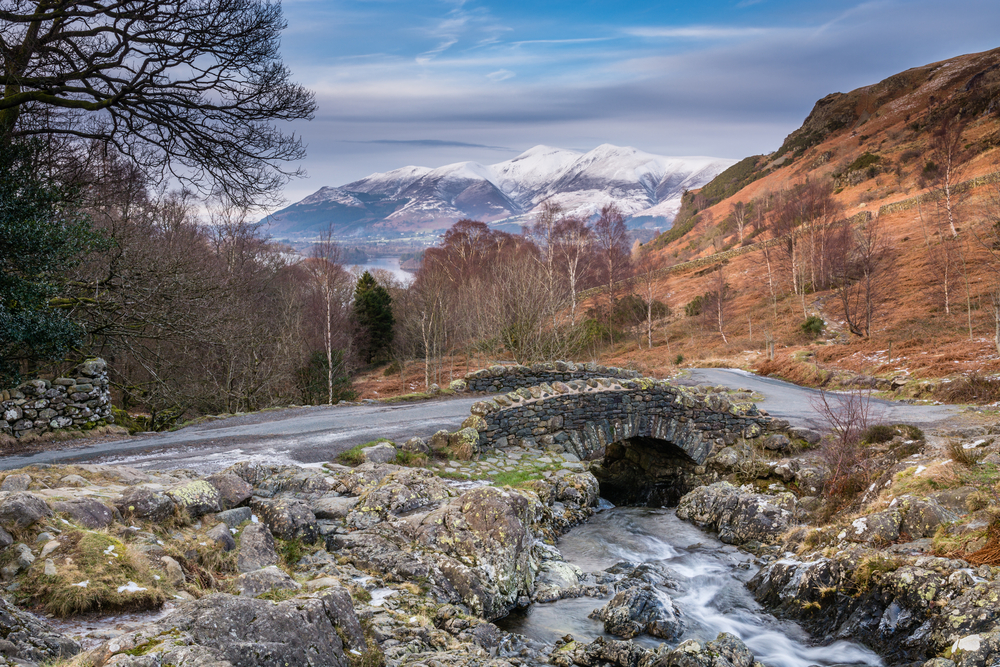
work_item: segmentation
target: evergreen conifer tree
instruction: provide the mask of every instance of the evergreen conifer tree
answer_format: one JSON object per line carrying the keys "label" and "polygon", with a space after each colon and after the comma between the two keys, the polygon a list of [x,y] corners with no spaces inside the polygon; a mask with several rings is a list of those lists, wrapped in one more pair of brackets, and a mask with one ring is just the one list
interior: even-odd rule
{"label": "evergreen conifer tree", "polygon": [[354,294],[353,312],[360,336],[359,349],[361,357],[367,364],[387,359],[393,338],[393,327],[395,322],[391,306],[392,301],[391,296],[384,286],[380,285],[369,272],[365,271],[358,280]]}

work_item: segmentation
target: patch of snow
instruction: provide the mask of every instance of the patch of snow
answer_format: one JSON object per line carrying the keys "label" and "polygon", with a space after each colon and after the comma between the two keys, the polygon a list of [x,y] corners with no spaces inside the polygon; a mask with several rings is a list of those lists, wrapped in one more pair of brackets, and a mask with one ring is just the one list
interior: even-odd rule
{"label": "patch of snow", "polygon": [[70,584],[70,586],[73,586],[83,588],[87,588],[89,584],[89,579],[78,583]]}
{"label": "patch of snow", "polygon": [[135,582],[129,581],[126,585],[120,586],[116,589],[118,593],[127,592],[133,593],[147,590],[146,588],[138,586]]}

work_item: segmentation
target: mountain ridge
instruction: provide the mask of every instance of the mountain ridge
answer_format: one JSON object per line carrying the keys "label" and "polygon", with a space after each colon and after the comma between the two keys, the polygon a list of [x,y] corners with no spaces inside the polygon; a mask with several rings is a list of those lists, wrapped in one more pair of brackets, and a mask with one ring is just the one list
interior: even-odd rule
{"label": "mountain ridge", "polygon": [[434,233],[465,217],[496,224],[518,225],[530,221],[533,213],[545,202],[557,203],[566,213],[591,218],[606,204],[617,204],[636,226],[668,228],[680,206],[682,192],[702,186],[736,161],[723,158],[703,157],[670,157],[647,153],[634,148],[603,144],[585,153],[538,144],[512,159],[487,166],[470,160],[432,168],[409,165],[386,172],[378,172],[339,187],[324,187],[272,215],[268,221],[272,235],[315,235],[332,227],[337,237],[398,236],[410,233]]}

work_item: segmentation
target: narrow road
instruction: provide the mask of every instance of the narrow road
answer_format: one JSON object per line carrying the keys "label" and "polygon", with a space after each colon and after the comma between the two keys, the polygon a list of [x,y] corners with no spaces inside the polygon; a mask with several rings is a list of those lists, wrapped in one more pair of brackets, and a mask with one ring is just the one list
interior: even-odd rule
{"label": "narrow road", "polygon": [[[129,465],[141,468],[189,468],[208,474],[245,460],[304,465],[328,462],[350,447],[384,437],[400,443],[413,436],[427,437],[441,429],[455,431],[469,414],[472,403],[482,398],[477,396],[431,400],[417,403],[295,408],[239,416],[188,427],[169,433],[142,436],[115,441],[0,458],[0,469],[12,469],[34,464],[104,463]],[[774,417],[787,420],[793,425],[824,430],[825,425],[815,406],[822,392],[732,369],[693,369],[680,384],[707,384],[749,389],[766,397],[758,404]],[[954,406],[912,406],[872,398],[872,411],[879,421],[929,426],[959,414]],[[831,401],[836,401],[836,394],[828,394]]]}
{"label": "narrow road", "polygon": [[143,436],[67,449],[45,451],[30,455],[0,458],[0,469],[12,469],[34,464],[106,463],[129,465],[142,468],[190,468],[206,474],[221,470],[238,461],[251,460],[291,464],[310,464],[330,461],[339,453],[360,444],[384,437],[400,443],[413,436],[427,437],[441,429],[456,430],[469,415],[471,405],[482,397],[465,397],[396,404],[368,404],[357,406],[324,406],[279,410],[234,417],[183,428],[173,432]]}
{"label": "narrow road", "polygon": [[[802,387],[776,379],[758,376],[738,369],[690,369],[690,375],[679,380],[680,384],[691,385],[704,384],[725,386],[733,389],[746,388],[766,397],[757,404],[773,417],[786,420],[792,425],[821,430],[829,428],[817,410],[817,405],[821,403],[823,394],[820,390]],[[931,426],[959,414],[959,408],[947,405],[935,406],[903,404],[876,398],[870,398],[870,413],[873,422],[906,423],[921,427]],[[827,402],[836,408],[843,393],[826,392]]]}

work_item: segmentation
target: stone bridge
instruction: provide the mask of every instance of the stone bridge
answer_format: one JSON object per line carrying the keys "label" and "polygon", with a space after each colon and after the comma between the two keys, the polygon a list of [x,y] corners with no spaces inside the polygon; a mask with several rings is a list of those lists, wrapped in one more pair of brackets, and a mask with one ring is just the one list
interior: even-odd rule
{"label": "stone bridge", "polygon": [[602,484],[602,495],[615,503],[672,504],[705,472],[704,465],[711,455],[741,439],[760,438],[771,420],[751,402],[733,401],[727,393],[697,390],[647,378],[632,379],[594,378],[522,388],[474,404],[466,426],[478,430],[480,451],[518,446],[560,449],[586,460],[602,459],[602,464],[591,468]]}

